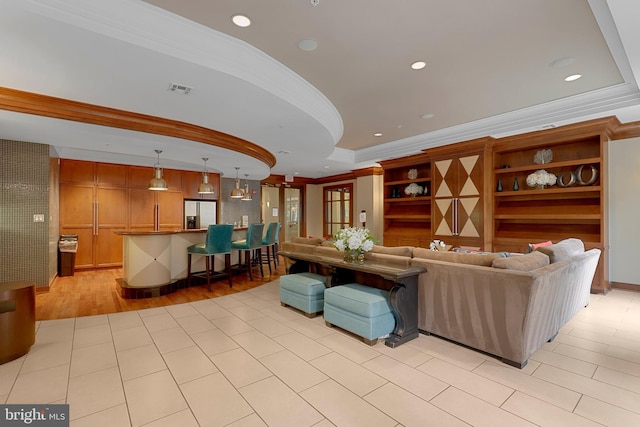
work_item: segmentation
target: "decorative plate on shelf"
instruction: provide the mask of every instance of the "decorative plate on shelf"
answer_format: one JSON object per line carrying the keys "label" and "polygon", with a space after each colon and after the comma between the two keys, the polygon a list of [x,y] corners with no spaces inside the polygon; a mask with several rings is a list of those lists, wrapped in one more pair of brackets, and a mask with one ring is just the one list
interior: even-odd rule
{"label": "decorative plate on shelf", "polygon": [[413,168],[415,169],[410,169],[408,172],[408,179],[416,179],[418,175],[417,169]]}

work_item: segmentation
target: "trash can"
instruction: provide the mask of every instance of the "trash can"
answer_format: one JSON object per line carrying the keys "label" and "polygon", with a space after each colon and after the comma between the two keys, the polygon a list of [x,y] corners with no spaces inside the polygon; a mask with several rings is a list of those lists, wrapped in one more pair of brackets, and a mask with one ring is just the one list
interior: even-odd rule
{"label": "trash can", "polygon": [[75,260],[78,244],[78,234],[64,234],[60,236],[58,251],[58,276],[74,276]]}

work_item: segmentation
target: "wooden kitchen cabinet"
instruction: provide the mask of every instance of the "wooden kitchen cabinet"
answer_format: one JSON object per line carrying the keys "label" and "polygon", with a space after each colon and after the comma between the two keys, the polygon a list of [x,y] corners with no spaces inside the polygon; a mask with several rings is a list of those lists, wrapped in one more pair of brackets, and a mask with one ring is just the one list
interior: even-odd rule
{"label": "wooden kitchen cabinet", "polygon": [[122,238],[112,232],[116,230],[126,230],[128,206],[126,183],[126,166],[63,159],[61,163],[60,176],[60,234],[78,234],[78,248],[75,258],[75,268],[87,268],[120,266],[122,261]]}
{"label": "wooden kitchen cabinet", "polygon": [[163,169],[163,177],[167,182],[169,189],[165,191],[148,191],[149,180],[153,177],[153,168],[147,167],[129,166],[129,204],[130,208],[129,219],[129,226],[131,230],[141,231],[178,230],[183,228],[183,214],[182,171]]}
{"label": "wooden kitchen cabinet", "polygon": [[187,171],[183,171],[183,197],[186,199],[218,200],[220,196],[220,175],[215,173],[209,173],[208,176],[209,183],[213,186],[214,192],[213,194],[199,194],[197,191],[198,187],[202,181],[203,176],[202,172]]}

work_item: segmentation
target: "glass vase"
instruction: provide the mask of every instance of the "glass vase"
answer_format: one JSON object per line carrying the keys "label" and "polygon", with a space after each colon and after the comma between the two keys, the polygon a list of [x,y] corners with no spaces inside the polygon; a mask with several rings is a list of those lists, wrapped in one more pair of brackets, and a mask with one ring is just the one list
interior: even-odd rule
{"label": "glass vase", "polygon": [[365,252],[360,249],[345,249],[344,252],[344,262],[351,263],[364,263],[364,253]]}

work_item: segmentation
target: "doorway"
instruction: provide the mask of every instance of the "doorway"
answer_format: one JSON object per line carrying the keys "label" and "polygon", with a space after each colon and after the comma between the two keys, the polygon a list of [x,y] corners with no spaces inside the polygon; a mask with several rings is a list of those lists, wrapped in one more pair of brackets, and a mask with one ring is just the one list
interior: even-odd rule
{"label": "doorway", "polygon": [[302,195],[303,191],[299,188],[286,186],[281,186],[263,185],[261,188],[261,216],[264,223],[267,224],[278,221],[281,223],[279,242],[290,241],[292,238],[304,235],[305,231],[303,209]]}

